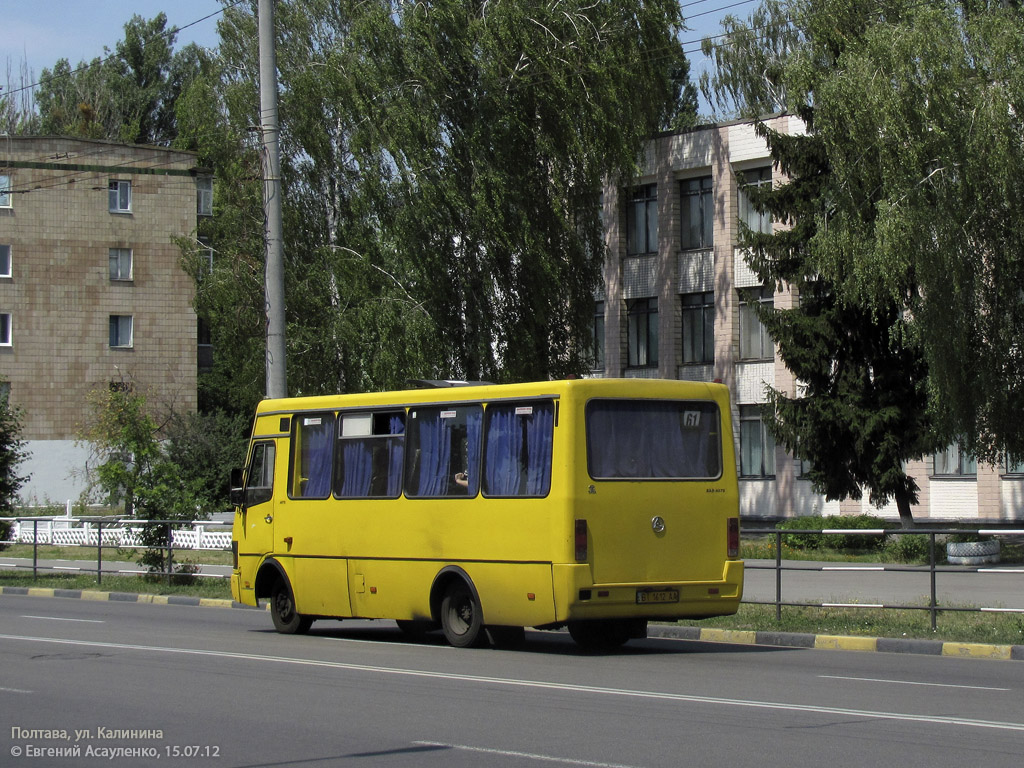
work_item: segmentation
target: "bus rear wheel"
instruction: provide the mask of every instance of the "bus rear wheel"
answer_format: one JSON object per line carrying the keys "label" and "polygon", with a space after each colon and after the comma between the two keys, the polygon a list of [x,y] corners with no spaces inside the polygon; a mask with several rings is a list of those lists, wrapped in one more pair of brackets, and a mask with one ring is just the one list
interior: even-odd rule
{"label": "bus rear wheel", "polygon": [[471,647],[480,644],[484,638],[481,607],[473,592],[464,581],[455,580],[446,588],[441,605],[441,623],[443,632],[448,643],[455,647]]}
{"label": "bus rear wheel", "polygon": [[279,578],[274,584],[271,594],[270,611],[275,629],[281,634],[303,634],[308,631],[313,622],[312,618],[300,614],[296,611],[294,598],[290,587],[284,580]]}

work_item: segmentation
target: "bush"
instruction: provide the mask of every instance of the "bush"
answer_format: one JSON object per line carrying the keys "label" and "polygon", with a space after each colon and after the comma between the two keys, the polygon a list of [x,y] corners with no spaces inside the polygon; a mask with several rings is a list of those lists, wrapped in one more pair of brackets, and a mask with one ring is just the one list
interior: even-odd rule
{"label": "bush", "polygon": [[889,559],[899,562],[912,563],[929,561],[929,547],[930,537],[923,534],[893,535],[885,544],[884,550]]}
{"label": "bush", "polygon": [[[782,536],[783,544],[798,550],[834,549],[841,550],[880,551],[885,543],[885,537],[874,535],[840,534],[793,533]],[[825,529],[874,529],[886,527],[886,520],[869,514],[855,516],[808,516],[793,518],[780,522],[776,527],[781,530],[814,530],[819,531]]]}
{"label": "bush", "polygon": [[8,521],[0,521],[0,551],[6,549],[8,545],[7,543],[10,539],[11,535],[12,523]]}

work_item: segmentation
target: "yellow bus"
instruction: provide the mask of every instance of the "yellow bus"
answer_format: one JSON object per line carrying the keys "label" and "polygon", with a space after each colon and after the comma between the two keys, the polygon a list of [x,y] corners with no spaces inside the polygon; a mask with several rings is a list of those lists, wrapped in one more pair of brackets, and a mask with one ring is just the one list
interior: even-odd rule
{"label": "yellow bus", "polygon": [[257,408],[246,468],[233,473],[233,597],[250,606],[268,599],[273,623],[283,633],[304,633],[315,619],[392,619],[413,638],[439,628],[452,646],[516,643],[524,637],[524,627],[563,628],[583,647],[613,647],[646,635],[648,621],[690,619],[735,613],[742,595],[743,564],[739,557],[738,491],[728,389],[719,384],[663,380],[589,379],[503,385],[450,386],[381,393],[262,400]]}

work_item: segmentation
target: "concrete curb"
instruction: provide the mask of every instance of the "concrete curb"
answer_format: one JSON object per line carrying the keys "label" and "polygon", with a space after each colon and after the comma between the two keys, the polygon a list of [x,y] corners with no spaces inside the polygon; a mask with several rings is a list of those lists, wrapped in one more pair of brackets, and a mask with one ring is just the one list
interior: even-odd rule
{"label": "concrete curb", "polygon": [[651,624],[648,632],[648,636],[738,644],[796,648],[934,655],[963,658],[1024,661],[1024,645],[1009,645],[950,642],[942,641],[851,636],[819,635],[783,632],[730,630]]}
{"label": "concrete curb", "polygon": [[[1008,645],[936,641],[930,640],[824,635],[781,632],[736,630],[657,624],[649,624],[648,637],[758,646],[934,655],[963,658],[1024,661],[1024,645]],[[0,595],[18,595],[38,597],[56,597],[100,601],[110,601],[253,610],[269,610],[268,604],[258,609],[232,600],[181,596],[65,589],[0,586]]]}
{"label": "concrete curb", "polygon": [[40,597],[57,597],[98,601],[108,601],[223,608],[236,608],[250,610],[269,610],[268,604],[257,608],[226,599],[204,598],[174,595],[158,595],[138,593],[110,592],[95,590],[71,590],[65,589],[0,586],[0,594]]}

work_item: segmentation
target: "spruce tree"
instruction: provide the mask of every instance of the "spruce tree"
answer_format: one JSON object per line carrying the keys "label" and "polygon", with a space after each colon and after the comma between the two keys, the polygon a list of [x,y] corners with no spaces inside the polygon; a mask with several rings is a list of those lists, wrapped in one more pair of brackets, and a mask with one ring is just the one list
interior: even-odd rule
{"label": "spruce tree", "polygon": [[796,290],[800,301],[791,309],[759,307],[759,316],[778,346],[779,355],[798,382],[798,392],[789,393],[770,387],[763,416],[770,431],[792,453],[811,462],[805,475],[827,499],[859,499],[866,488],[871,502],[879,506],[894,499],[904,528],[913,525],[911,505],[917,501],[918,485],[905,471],[905,463],[939,448],[928,411],[927,369],[921,345],[911,332],[903,306],[895,302],[871,307],[846,300],[835,284],[820,278],[815,237],[827,213],[830,166],[823,144],[813,129],[813,109],[807,108],[801,114],[810,129],[806,135],[782,135],[758,123],[758,132],[767,140],[775,167],[789,180],[771,190],[749,190],[754,205],[788,227],[767,235],[744,229],[740,243],[749,249],[749,262],[765,285],[788,284]]}

